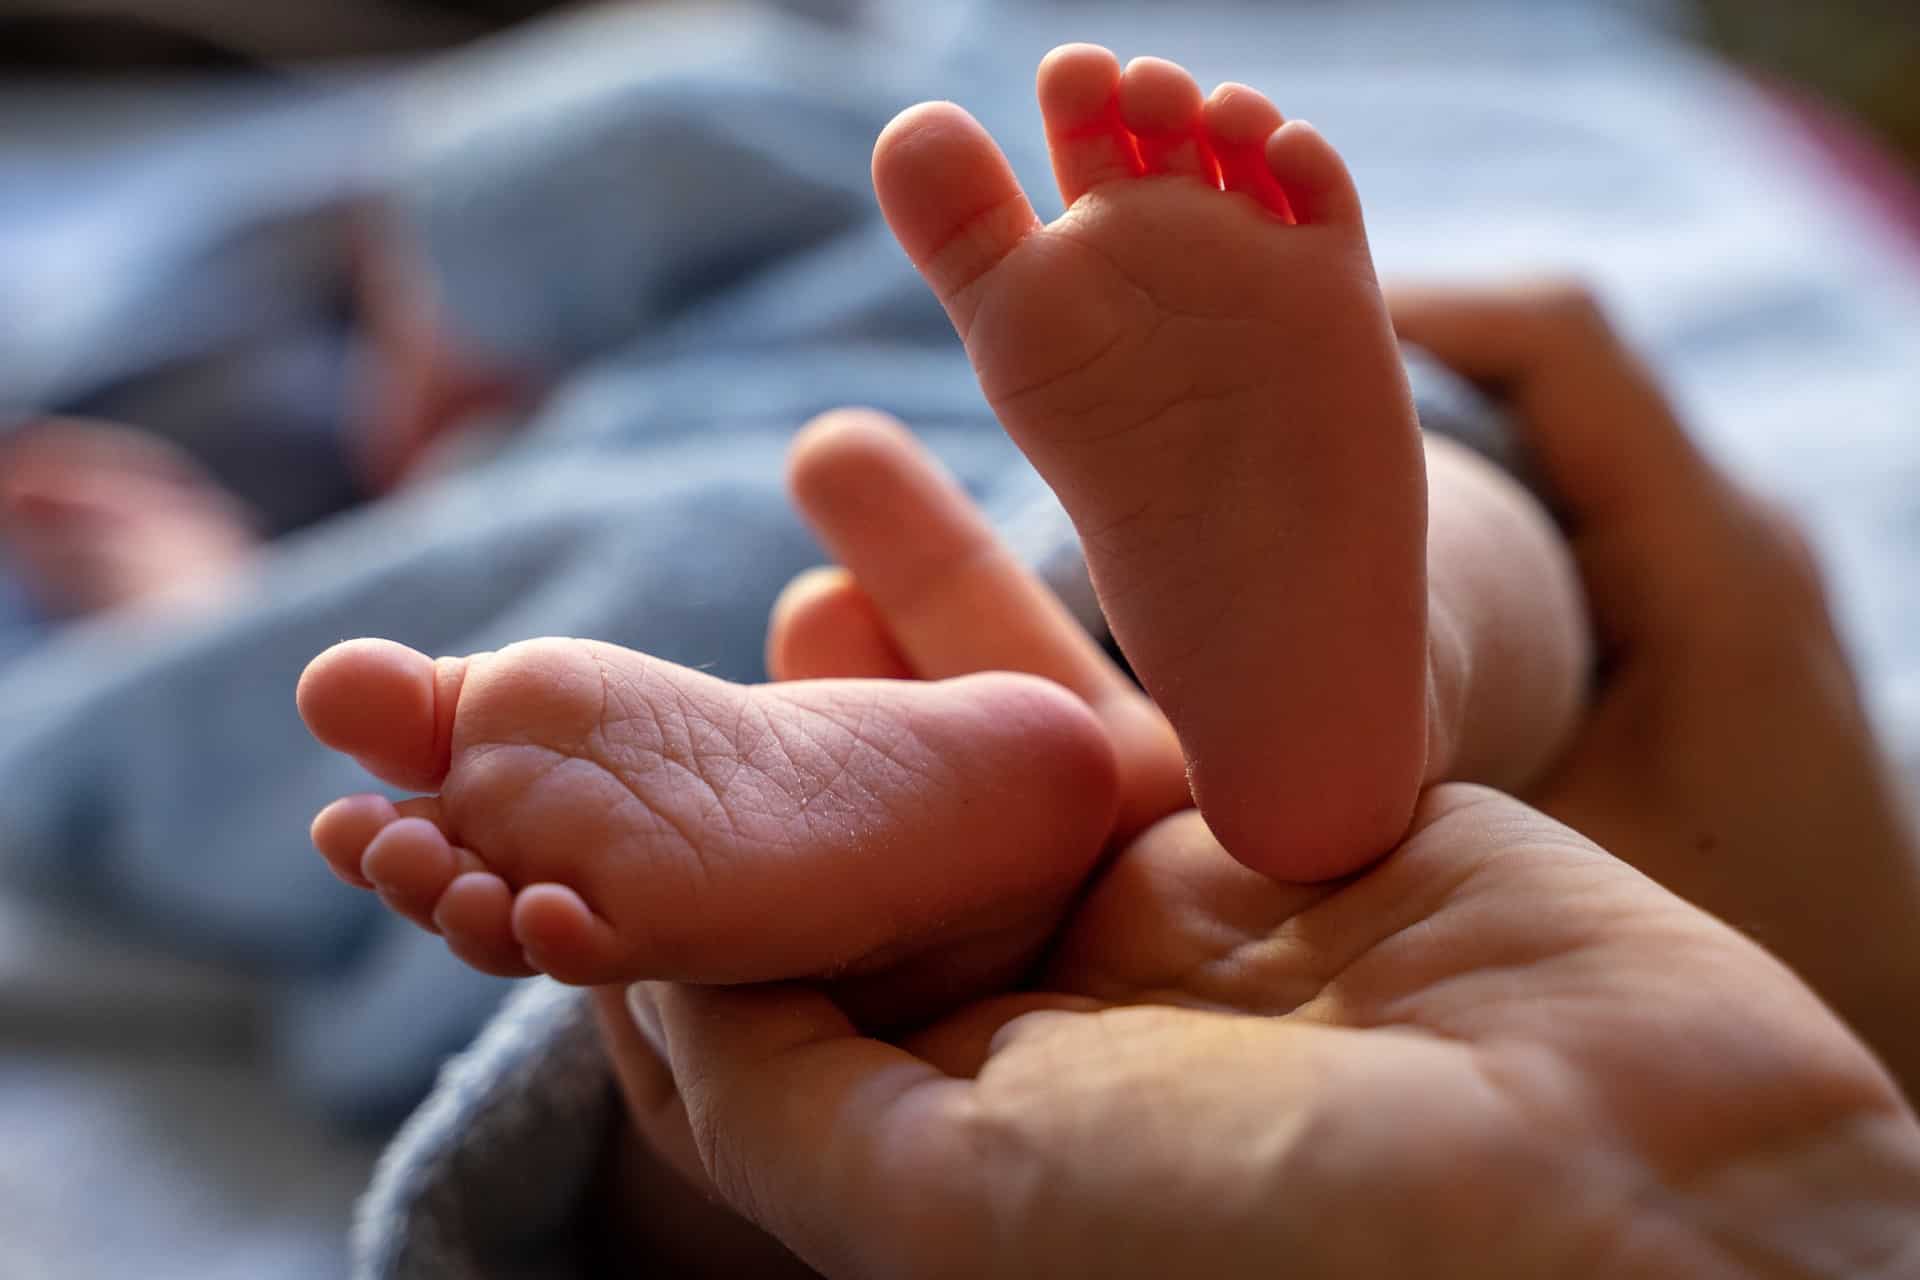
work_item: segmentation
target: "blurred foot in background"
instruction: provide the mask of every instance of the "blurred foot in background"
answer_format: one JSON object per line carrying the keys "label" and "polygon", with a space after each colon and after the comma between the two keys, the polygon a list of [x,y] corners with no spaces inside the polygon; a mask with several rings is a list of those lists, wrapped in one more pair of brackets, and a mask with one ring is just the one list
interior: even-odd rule
{"label": "blurred foot in background", "polygon": [[452,468],[496,440],[511,416],[529,407],[535,396],[535,378],[456,342],[443,316],[443,304],[424,253],[405,226],[376,212],[355,219],[350,239],[349,268],[360,349],[366,354],[350,381],[344,438],[350,468],[368,493],[382,496],[405,484]]}
{"label": "blurred foot in background", "polygon": [[23,428],[0,444],[0,547],[23,593],[37,610],[51,619],[70,619],[121,607],[203,602],[218,595],[222,584],[250,559],[261,540],[257,518],[186,453],[148,432],[76,419],[46,419]]}
{"label": "blurred foot in background", "polygon": [[[207,603],[223,595],[219,587],[288,521],[274,518],[276,480],[283,487],[311,465],[303,442],[289,438],[282,458],[259,457],[251,486],[240,474],[223,482],[202,458],[156,431],[81,417],[48,416],[0,436],[0,567],[40,619],[60,622],[133,605]],[[445,336],[436,293],[423,263],[399,230],[369,218],[359,225],[350,256],[352,345],[362,355],[345,366],[337,465],[356,478],[362,501],[460,465],[472,435],[492,439],[508,415],[531,401],[531,382],[467,354]],[[273,424],[264,422],[248,453],[275,453]]]}

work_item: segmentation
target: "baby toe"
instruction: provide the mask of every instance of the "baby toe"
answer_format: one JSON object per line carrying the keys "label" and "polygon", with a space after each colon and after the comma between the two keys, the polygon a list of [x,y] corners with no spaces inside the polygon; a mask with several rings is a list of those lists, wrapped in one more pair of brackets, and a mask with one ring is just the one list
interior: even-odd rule
{"label": "baby toe", "polygon": [[361,871],[389,908],[423,928],[434,931],[433,914],[438,901],[460,869],[460,859],[442,831],[421,817],[400,817],[383,828],[369,844],[361,860]]}
{"label": "baby toe", "polygon": [[1343,158],[1322,135],[1307,122],[1295,120],[1281,127],[1266,140],[1264,151],[1265,163],[1285,193],[1296,219],[1303,223],[1347,226],[1358,230],[1361,223],[1361,206],[1356,188]]}
{"label": "baby toe", "polygon": [[514,897],[510,928],[528,962],[557,980],[576,985],[598,985],[642,976],[631,971],[631,947],[623,944],[613,927],[599,917],[573,889],[552,883],[531,885]]}
{"label": "baby toe", "polygon": [[1041,63],[1037,79],[1037,90],[1056,178],[1064,201],[1069,205],[1100,184],[1140,175],[1144,170],[1134,139],[1121,118],[1119,100],[1121,69],[1113,53],[1095,45],[1073,44],[1053,50]]}
{"label": "baby toe", "polygon": [[1145,173],[1155,175],[1179,175],[1196,177],[1217,185],[1218,169],[1207,146],[1202,127],[1202,98],[1198,85],[1182,66],[1162,59],[1145,57],[1129,62],[1119,81],[1118,98],[1121,119],[1133,135]]}
{"label": "baby toe", "polygon": [[399,816],[391,803],[382,796],[367,794],[346,797],[329,804],[315,817],[310,830],[312,842],[335,875],[348,884],[365,889],[375,887],[362,870],[361,863],[366,850],[380,832]]}
{"label": "baby toe", "polygon": [[1203,125],[1211,151],[1219,166],[1223,189],[1249,196],[1287,222],[1296,220],[1283,186],[1268,165],[1266,143],[1285,121],[1278,109],[1260,92],[1242,84],[1229,83],[1218,86],[1202,108]]}
{"label": "baby toe", "polygon": [[312,734],[326,746],[351,756],[374,775],[397,786],[418,791],[437,790],[448,769],[452,717],[467,664],[465,659],[436,660],[409,648],[386,640],[362,639],[336,644],[311,662],[301,676],[296,694],[297,708]]}
{"label": "baby toe", "polygon": [[925,103],[902,112],[882,132],[873,153],[873,181],[883,216],[906,253],[940,299],[964,339],[972,324],[971,288],[1040,224],[1005,155],[978,121],[951,103]]}
{"label": "baby toe", "polygon": [[513,978],[531,976],[538,971],[528,962],[512,932],[513,893],[501,876],[477,868],[458,875],[448,884],[433,911],[432,922],[458,960],[481,972],[500,977]]}

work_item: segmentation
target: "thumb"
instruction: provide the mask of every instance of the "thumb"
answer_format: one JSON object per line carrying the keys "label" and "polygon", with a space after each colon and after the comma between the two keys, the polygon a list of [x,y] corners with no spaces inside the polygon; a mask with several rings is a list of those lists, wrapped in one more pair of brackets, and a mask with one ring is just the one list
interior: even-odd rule
{"label": "thumb", "polygon": [[1676,630],[1689,631],[1703,615],[1702,602],[1746,594],[1737,585],[1766,541],[1758,508],[1697,449],[1652,373],[1617,334],[1588,293],[1575,285],[1549,284],[1467,288],[1397,288],[1389,297],[1396,332],[1457,372],[1500,396],[1515,414],[1516,426],[1561,510],[1598,624],[1613,649]]}
{"label": "thumb", "polygon": [[838,1276],[925,1274],[930,1259],[955,1276],[979,1274],[969,1260],[985,1237],[992,1174],[967,1139],[968,1086],[903,1049],[862,1037],[827,996],[804,986],[708,987],[652,982],[645,987],[656,1008],[702,1162],[723,1198],[819,1271]]}

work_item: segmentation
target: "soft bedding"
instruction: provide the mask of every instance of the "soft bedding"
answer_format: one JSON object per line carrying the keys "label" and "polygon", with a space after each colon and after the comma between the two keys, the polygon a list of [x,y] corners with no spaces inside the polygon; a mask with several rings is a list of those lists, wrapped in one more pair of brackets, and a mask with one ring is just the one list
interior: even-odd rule
{"label": "soft bedding", "polygon": [[[294,348],[335,340],[339,219],[369,195],[407,213],[468,340],[551,368],[556,388],[503,449],[430,487],[313,523],[274,546],[242,604],[160,633],[113,618],[51,634],[0,662],[0,863],[16,945],[0,952],[1,1269],[9,1274],[322,1275],[340,1271],[345,1205],[370,1163],[371,1133],[409,1107],[506,994],[331,879],[304,844],[306,816],[366,780],[310,744],[292,711],[292,684],[305,658],[345,635],[384,634],[431,651],[475,651],[541,633],[592,634],[742,679],[757,678],[763,612],[780,584],[818,556],[778,491],[783,441],[810,414],[843,402],[879,405],[917,426],[1039,557],[1059,554],[1061,527],[989,417],[945,321],[879,225],[865,186],[865,150],[891,111],[922,96],[956,97],[1008,139],[1033,191],[1049,191],[1028,84],[1049,45],[1073,37],[1184,60],[1203,80],[1248,79],[1330,133],[1355,165],[1384,271],[1458,278],[1550,271],[1585,275],[1661,369],[1711,449],[1806,517],[1827,557],[1877,714],[1909,752],[1920,742],[1920,426],[1920,275],[1908,250],[1752,89],[1605,7],[1573,4],[1141,5],[874,2],[622,8],[535,30],[435,65],[252,104],[252,132],[183,111],[164,134],[179,148],[218,137],[168,211],[55,326],[0,328],[0,403],[30,408],[106,395],[140,412],[132,337],[164,296],[177,320],[147,364],[229,358],[249,377],[263,367],[233,345],[228,251],[241,244],[267,264],[278,291],[251,322]],[[360,1263],[366,1274],[570,1274],[565,1227],[610,1095],[571,995],[536,982],[446,1079],[391,1153],[361,1222]],[[56,295],[75,282],[0,235],[0,282]],[[4,218],[60,219],[57,196],[0,203]],[[66,190],[73,217],[111,202],[82,183]],[[264,404],[309,395],[262,377]]]}

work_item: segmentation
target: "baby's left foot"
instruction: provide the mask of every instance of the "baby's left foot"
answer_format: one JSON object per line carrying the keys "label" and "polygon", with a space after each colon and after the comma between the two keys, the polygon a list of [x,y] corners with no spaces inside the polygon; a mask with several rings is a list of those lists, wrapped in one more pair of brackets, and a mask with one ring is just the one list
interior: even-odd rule
{"label": "baby's left foot", "polygon": [[481,970],[508,975],[542,971],[566,982],[598,984],[648,978],[718,982],[765,981],[868,971],[939,951],[942,983],[1012,983],[1104,847],[1115,809],[1113,753],[1092,713],[1060,687],[1028,676],[992,674],[936,683],[820,680],[746,688],[609,644],[543,639],[485,655],[437,660],[385,641],[350,641],[318,657],[300,681],[299,707],[314,735],[396,786],[438,794],[395,806],[379,796],[351,797],[325,809],[314,824],[314,842],[342,879],[377,890],[392,909],[444,935],[455,954]]}

